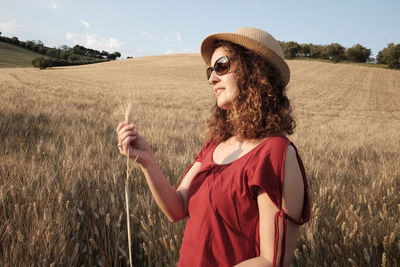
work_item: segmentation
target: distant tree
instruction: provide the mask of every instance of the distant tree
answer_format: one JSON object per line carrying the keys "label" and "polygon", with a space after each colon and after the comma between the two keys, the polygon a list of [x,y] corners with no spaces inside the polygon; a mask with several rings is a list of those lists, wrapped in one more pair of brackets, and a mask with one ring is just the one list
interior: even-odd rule
{"label": "distant tree", "polygon": [[110,60],[114,60],[119,57],[121,57],[121,54],[119,52],[115,52],[110,54],[109,54],[107,58]]}
{"label": "distant tree", "polygon": [[39,40],[35,40],[37,41],[33,40],[34,44],[38,46],[44,46],[43,42]]}
{"label": "distant tree", "polygon": [[82,46],[78,45],[75,45],[72,49],[73,54],[84,56],[86,55],[86,48]]}
{"label": "distant tree", "polygon": [[59,48],[59,50],[64,51],[69,51],[73,48],[68,47],[70,46],[65,45],[61,45]]}
{"label": "distant tree", "polygon": [[45,58],[45,68],[52,67],[53,65],[53,60],[50,58]]}
{"label": "distant tree", "polygon": [[25,48],[29,49],[29,50],[33,49],[31,48],[36,44],[32,41],[26,41],[25,44]]}
{"label": "distant tree", "polygon": [[33,50],[31,51],[38,52],[41,50],[39,49],[43,47],[39,45],[34,44],[36,45],[33,45],[31,49]]}
{"label": "distant tree", "polygon": [[376,57],[376,59],[377,63],[382,64],[387,64],[383,55],[383,51],[384,49],[380,51],[379,51]]}
{"label": "distant tree", "polygon": [[61,66],[74,65],[89,64],[111,60],[114,60],[122,56],[119,52],[109,53],[105,51],[100,51],[93,49],[83,47],[85,46],[76,45],[72,48],[66,45],[63,45],[58,48],[54,47],[52,48],[45,46],[43,42],[39,40],[27,41],[21,41],[16,37],[11,38],[3,36],[0,36],[0,41],[18,45],[18,46],[43,54],[48,57],[43,57],[35,58],[32,62],[34,65],[40,68],[45,68],[55,66]]}
{"label": "distant tree", "polygon": [[59,55],[60,58],[66,60],[67,60],[70,55],[71,55],[69,51],[61,50],[60,54]]}
{"label": "distant tree", "polygon": [[48,58],[49,62],[48,64],[51,64],[48,66],[55,66],[53,67],[60,66],[64,66],[69,65],[68,62],[67,63],[64,59],[58,58]]}
{"label": "distant tree", "polygon": [[18,38],[14,36],[14,38],[13,36],[10,40],[12,44],[19,45],[20,42]]}
{"label": "distant tree", "polygon": [[46,67],[46,59],[43,57],[38,57],[32,60],[32,62],[33,66],[40,69],[45,69]]}
{"label": "distant tree", "polygon": [[359,44],[357,44],[352,47],[347,49],[345,54],[350,61],[355,62],[367,62],[371,54],[371,49],[367,49],[367,48]]}
{"label": "distant tree", "polygon": [[285,58],[291,59],[297,56],[299,53],[301,49],[301,46],[296,42],[291,41],[289,42],[282,42],[282,47],[284,54]]}
{"label": "distant tree", "polygon": [[326,46],[325,47],[324,52],[324,56],[332,61],[332,62],[336,63],[344,59],[345,59],[345,48],[341,45],[337,43],[333,43]]}
{"label": "distant tree", "polygon": [[68,56],[67,60],[70,62],[75,62],[80,60],[80,56],[76,54],[72,54]]}
{"label": "distant tree", "polygon": [[322,58],[324,50],[324,47],[321,45],[317,45],[311,44],[309,45],[310,49],[310,53],[309,57],[314,58]]}
{"label": "distant tree", "polygon": [[304,57],[309,57],[311,53],[311,48],[310,44],[302,44],[301,43],[300,48],[299,54]]}
{"label": "distant tree", "polygon": [[98,51],[93,49],[87,49],[86,52],[86,56],[93,58],[98,58],[96,59],[102,58],[101,52]]}
{"label": "distant tree", "polygon": [[58,49],[54,48],[49,48],[46,53],[46,55],[50,57],[54,57],[55,58],[60,56],[60,51]]}
{"label": "distant tree", "polygon": [[48,48],[43,46],[41,47],[40,47],[38,52],[41,54],[45,55],[47,52]]}
{"label": "distant tree", "polygon": [[73,52],[72,48],[66,45],[62,45],[58,47],[59,54],[59,58],[64,59],[62,60],[67,60],[68,58]]}
{"label": "distant tree", "polygon": [[395,45],[394,43],[389,43],[386,48],[378,52],[377,59],[378,63],[384,64],[388,64],[389,68],[396,69],[400,69],[400,43]]}
{"label": "distant tree", "polygon": [[24,41],[19,41],[17,45],[23,48],[26,48],[25,43]]}
{"label": "distant tree", "polygon": [[109,53],[108,52],[103,50],[102,52],[101,50],[101,54],[102,58],[107,59],[109,55]]}

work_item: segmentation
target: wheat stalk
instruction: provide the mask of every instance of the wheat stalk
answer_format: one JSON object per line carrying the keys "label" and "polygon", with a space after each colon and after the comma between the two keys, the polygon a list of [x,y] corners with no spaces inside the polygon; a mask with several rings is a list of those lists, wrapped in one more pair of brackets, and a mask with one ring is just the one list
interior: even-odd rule
{"label": "wheat stalk", "polygon": [[129,254],[129,258],[130,266],[134,266],[132,264],[132,258],[131,239],[130,223],[129,208],[129,194],[128,190],[129,184],[129,176],[130,172],[129,165],[129,151],[128,149],[127,160],[127,164],[126,162],[127,167],[125,185],[125,190],[124,188],[125,194],[126,207],[127,225],[128,244]]}
{"label": "wheat stalk", "polygon": [[[131,237],[130,222],[129,209],[130,211],[129,204],[130,201],[128,187],[129,189],[130,168],[130,158],[129,151],[128,149],[126,160],[126,177],[124,189],[125,193],[126,210],[127,224],[127,233],[129,256],[129,260],[130,266],[133,266],[132,261],[132,250]],[[124,110],[125,108],[125,121],[129,121],[130,116],[132,113],[132,105],[130,102],[127,107],[124,105],[122,101],[120,101],[120,102],[122,106]],[[137,156],[134,161],[134,164],[137,160]]]}

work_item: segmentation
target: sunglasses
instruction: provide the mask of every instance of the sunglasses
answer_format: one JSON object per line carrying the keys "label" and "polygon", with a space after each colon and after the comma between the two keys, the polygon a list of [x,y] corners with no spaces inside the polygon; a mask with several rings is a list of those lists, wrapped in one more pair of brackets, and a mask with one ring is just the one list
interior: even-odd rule
{"label": "sunglasses", "polygon": [[207,68],[206,72],[207,76],[207,80],[209,80],[212,73],[215,69],[217,75],[221,76],[227,73],[229,73],[228,72],[230,68],[230,61],[228,57],[226,56],[224,56],[216,60],[215,64],[214,62],[214,67],[211,67]]}

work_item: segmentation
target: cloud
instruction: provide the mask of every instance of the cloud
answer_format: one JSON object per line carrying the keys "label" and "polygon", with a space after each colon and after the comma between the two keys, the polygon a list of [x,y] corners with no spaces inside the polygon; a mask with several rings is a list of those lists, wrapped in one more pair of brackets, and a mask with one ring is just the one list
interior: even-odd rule
{"label": "cloud", "polygon": [[112,6],[110,5],[108,5],[105,7],[106,11],[110,11],[112,8]]}
{"label": "cloud", "polygon": [[167,35],[155,35],[148,32],[141,32],[140,35],[142,37],[145,39],[152,41],[164,42],[177,43],[181,43],[183,40],[181,33],[177,32],[171,32]]}
{"label": "cloud", "polygon": [[51,2],[50,4],[53,9],[55,10],[59,9],[61,5],[60,4],[60,3],[55,2]]}
{"label": "cloud", "polygon": [[117,38],[110,37],[106,43],[105,42],[105,46],[110,48],[111,49],[116,49],[120,48],[123,44],[120,40],[116,39]]}
{"label": "cloud", "polygon": [[67,32],[66,36],[67,40],[72,40],[76,38],[78,34],[77,33],[73,33]]}
{"label": "cloud", "polygon": [[147,32],[141,32],[140,35],[142,37],[149,40],[154,40],[159,37],[154,36]]}
{"label": "cloud", "polygon": [[195,53],[197,50],[193,48],[191,48],[179,49],[175,50],[168,48],[164,53],[164,54],[168,54],[185,53]]}
{"label": "cloud", "polygon": [[85,46],[85,47],[94,49],[99,50],[104,50],[113,52],[125,45],[125,42],[113,37],[108,37],[100,36],[96,34],[91,34],[87,33],[83,35],[84,34],[80,34],[69,32],[66,33],[66,38],[69,43],[73,45],[79,44]]}
{"label": "cloud", "polygon": [[96,34],[86,34],[86,41],[85,39],[86,46],[94,49],[109,50],[115,49],[119,48],[122,44],[119,40],[112,37],[108,38],[100,36]]}
{"label": "cloud", "polygon": [[182,36],[179,32],[175,32],[177,42],[179,42],[179,43],[183,41]]}
{"label": "cloud", "polygon": [[70,43],[77,44],[80,42],[77,40],[78,34],[76,33],[67,32],[66,34],[66,38]]}
{"label": "cloud", "polygon": [[185,48],[183,51],[183,53],[194,53],[198,52],[197,48]]}
{"label": "cloud", "polygon": [[90,23],[84,20],[80,19],[80,21],[87,29],[90,28]]}
{"label": "cloud", "polygon": [[17,26],[15,21],[8,21],[6,22],[1,22],[0,24],[0,28],[1,32],[8,33],[10,33],[14,31],[14,30]]}

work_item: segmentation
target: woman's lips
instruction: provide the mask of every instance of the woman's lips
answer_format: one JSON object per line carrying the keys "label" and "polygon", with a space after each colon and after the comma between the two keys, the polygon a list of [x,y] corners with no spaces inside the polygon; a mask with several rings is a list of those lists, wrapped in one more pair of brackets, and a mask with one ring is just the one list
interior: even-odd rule
{"label": "woman's lips", "polygon": [[219,96],[224,88],[216,88],[215,90],[214,88],[215,95],[218,96]]}

